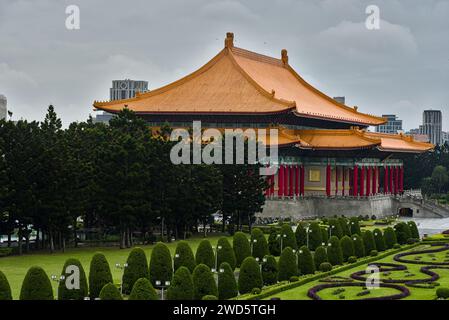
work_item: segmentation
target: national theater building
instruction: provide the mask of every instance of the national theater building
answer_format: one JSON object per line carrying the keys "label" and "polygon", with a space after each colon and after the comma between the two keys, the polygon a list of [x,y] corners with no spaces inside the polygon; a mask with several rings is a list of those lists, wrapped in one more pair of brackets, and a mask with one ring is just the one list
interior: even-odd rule
{"label": "national theater building", "polygon": [[263,55],[234,46],[234,36],[229,32],[225,39],[225,48],[198,70],[174,82],[155,90],[137,94],[135,98],[105,102],[94,101],[94,108],[111,113],[117,113],[124,108],[130,109],[147,121],[150,127],[157,128],[168,122],[172,128],[192,127],[192,121],[200,121],[203,128],[253,128],[258,129],[278,128],[279,170],[274,176],[267,177],[272,187],[266,191],[267,200],[262,216],[294,216],[346,214],[350,215],[369,214],[388,215],[396,212],[391,200],[404,191],[404,169],[402,160],[405,156],[431,151],[434,145],[415,141],[412,137],[401,134],[388,134],[369,132],[368,128],[386,123],[386,119],[360,112],[357,107],[347,106],[331,98],[309,84],[290,66],[287,51],[282,49],[280,59]]}

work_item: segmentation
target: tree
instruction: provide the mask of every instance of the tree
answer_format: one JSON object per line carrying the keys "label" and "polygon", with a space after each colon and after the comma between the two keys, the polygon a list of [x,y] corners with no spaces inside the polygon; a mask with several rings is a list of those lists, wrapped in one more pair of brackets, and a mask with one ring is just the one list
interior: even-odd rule
{"label": "tree", "polygon": [[351,234],[351,235],[356,234],[361,235],[361,231],[359,223],[359,219],[356,217],[351,217],[349,221],[350,225],[349,223]]}
{"label": "tree", "polygon": [[313,251],[318,247],[322,245],[323,241],[321,229],[318,222],[312,222],[309,227],[309,249]]}
{"label": "tree", "polygon": [[90,265],[89,278],[89,287],[90,291],[89,294],[91,299],[98,298],[101,290],[105,285],[109,283],[113,283],[113,280],[109,264],[105,256],[101,253],[96,253],[92,258]]}
{"label": "tree", "polygon": [[297,246],[295,234],[294,234],[290,225],[288,224],[283,224],[281,228],[280,235],[282,238],[282,240],[283,248],[288,247],[290,247],[295,250],[297,249]]}
{"label": "tree", "polygon": [[410,231],[411,238],[416,239],[420,239],[419,231],[417,226],[415,222],[413,221],[409,221],[407,222],[409,227]]}
{"label": "tree", "polygon": [[144,277],[146,278],[140,278],[136,281],[135,282],[132,288],[129,298],[129,300],[157,300],[159,299],[155,289],[154,288],[148,278]]}
{"label": "tree", "polygon": [[298,273],[297,258],[295,253],[294,253],[292,248],[288,247],[283,250],[279,259],[278,266],[279,269],[278,278],[279,281],[289,280],[292,276],[297,276],[299,272]]}
{"label": "tree", "polygon": [[268,245],[265,236],[262,231],[258,228],[254,228],[252,231],[251,236],[252,252],[252,256],[256,258],[259,258],[259,260],[262,260],[264,256],[269,254]]}
{"label": "tree", "polygon": [[172,279],[173,273],[172,264],[172,260],[170,252],[167,246],[160,242],[153,248],[149,267],[150,273],[150,279],[154,287],[157,281],[163,283]]}
{"label": "tree", "polygon": [[251,249],[247,236],[242,232],[236,232],[233,237],[233,247],[236,258],[236,265],[238,268],[246,257],[251,256]]}
{"label": "tree", "polygon": [[307,235],[306,230],[303,225],[302,223],[298,223],[297,227],[295,231],[295,235],[297,244],[298,247],[302,247],[303,245],[307,245]]}
{"label": "tree", "polygon": [[23,281],[21,290],[20,295],[20,300],[54,300],[53,291],[50,280],[45,272],[42,268],[38,267],[31,267],[28,271]]}
{"label": "tree", "polygon": [[5,300],[12,300],[12,298],[11,289],[8,281],[5,275],[0,271],[0,301]]}
{"label": "tree", "polygon": [[276,284],[278,279],[278,266],[275,257],[271,255],[265,257],[263,262],[262,265],[262,272],[263,284],[265,285],[269,285]]}
{"label": "tree", "polygon": [[354,247],[354,251],[355,255],[357,258],[361,258],[366,256],[365,249],[365,247],[363,239],[360,235],[356,234],[352,235],[352,236]]}
{"label": "tree", "polygon": [[339,222],[336,218],[330,218],[328,222],[330,230],[330,235],[335,236],[340,239],[343,235],[343,232],[341,226]]}
{"label": "tree", "polygon": [[279,256],[280,254],[280,236],[278,232],[277,232],[275,228],[271,228],[270,233],[268,239],[268,245],[270,254],[274,256]]}
{"label": "tree", "polygon": [[351,234],[350,225],[350,221],[347,219],[343,217],[338,217],[337,220],[340,226],[342,231],[342,235],[350,236]]}
{"label": "tree", "polygon": [[99,296],[100,300],[123,300],[123,298],[118,289],[114,284],[111,283],[107,283],[101,290]]}
{"label": "tree", "polygon": [[370,254],[372,250],[377,250],[373,235],[373,233],[369,230],[367,230],[362,233],[362,236],[365,249],[365,254]]}
{"label": "tree", "polygon": [[408,224],[404,222],[400,222],[394,226],[395,231],[397,240],[398,243],[402,245],[402,244],[406,244],[409,238],[410,240],[411,236],[411,232],[410,228]]}
{"label": "tree", "polygon": [[211,245],[209,241],[207,240],[202,240],[199,245],[197,249],[195,257],[196,263],[197,265],[201,264],[205,264],[206,265],[210,268],[215,268],[215,255]]}
{"label": "tree", "polygon": [[241,266],[239,275],[238,280],[238,286],[240,294],[250,293],[255,287],[261,289],[263,286],[263,281],[259,265],[256,260],[252,257],[247,257],[243,262]]}
{"label": "tree", "polygon": [[322,243],[327,244],[329,240],[329,234],[326,228],[322,227],[320,227],[322,238]]}
{"label": "tree", "polygon": [[332,236],[329,241],[328,251],[328,255],[329,263],[330,263],[334,266],[343,264],[343,255],[340,243],[340,241],[337,236]]}
{"label": "tree", "polygon": [[238,294],[237,285],[233,270],[227,261],[220,264],[220,270],[218,274],[218,298],[221,300],[226,300],[237,296]]}
{"label": "tree", "polygon": [[198,264],[195,268],[193,273],[194,295],[195,300],[202,300],[203,296],[210,295],[218,296],[218,291],[214,277],[210,269],[207,265],[203,264]]}
{"label": "tree", "polygon": [[384,235],[385,245],[387,249],[392,249],[397,242],[396,235],[393,229],[394,228],[388,227],[384,230]]}
{"label": "tree", "polygon": [[180,241],[177,245],[175,253],[174,262],[174,271],[176,271],[179,267],[184,266],[188,268],[190,272],[194,272],[193,271],[196,265],[195,258],[193,254],[193,252],[188,242],[184,241]]}
{"label": "tree", "polygon": [[354,256],[355,254],[354,250],[354,246],[353,241],[349,236],[345,235],[340,239],[340,243],[342,250],[343,257],[343,261],[347,262],[349,257]]}
{"label": "tree", "polygon": [[[65,276],[66,281],[60,281],[58,288],[58,300],[84,300],[84,298],[88,296],[88,289],[87,278],[85,274],[84,268],[78,259],[68,258],[65,263],[62,270],[61,275]],[[79,280],[79,288],[68,288],[66,283],[71,275],[75,276],[79,275],[78,279],[74,280],[77,284]]]}
{"label": "tree", "polygon": [[306,246],[302,246],[299,250],[298,259],[298,264],[299,274],[304,275],[310,274],[314,274],[316,269],[315,268],[315,264],[312,255],[310,251]]}
{"label": "tree", "polygon": [[217,266],[220,266],[223,262],[227,262],[232,269],[233,270],[235,269],[236,265],[236,259],[234,251],[229,242],[227,238],[223,237],[218,240],[217,245]]}
{"label": "tree", "polygon": [[180,266],[176,271],[167,292],[167,298],[170,300],[194,300],[194,285],[192,276],[188,268],[184,266]]}
{"label": "tree", "polygon": [[380,229],[376,228],[373,232],[373,234],[377,251],[381,252],[386,250],[386,247],[383,233],[382,232]]}
{"label": "tree", "polygon": [[432,183],[435,187],[438,194],[441,194],[444,187],[448,184],[449,180],[449,176],[446,167],[439,165],[434,168],[431,178]]}
{"label": "tree", "polygon": [[131,291],[136,281],[141,278],[145,278],[149,279],[149,272],[147,258],[145,253],[143,249],[137,247],[132,250],[129,254],[127,260],[127,266],[124,270],[123,277],[123,287],[122,292],[125,294],[129,294]]}
{"label": "tree", "polygon": [[327,262],[328,262],[328,258],[326,248],[322,246],[321,246],[317,248],[314,253],[314,262],[316,267],[319,267],[322,263]]}

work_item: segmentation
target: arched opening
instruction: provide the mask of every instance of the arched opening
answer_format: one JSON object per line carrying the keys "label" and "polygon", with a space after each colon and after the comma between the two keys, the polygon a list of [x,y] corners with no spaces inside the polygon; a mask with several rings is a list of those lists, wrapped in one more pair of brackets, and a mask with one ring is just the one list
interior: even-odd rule
{"label": "arched opening", "polygon": [[399,216],[404,217],[413,217],[413,210],[410,208],[400,208],[399,211]]}

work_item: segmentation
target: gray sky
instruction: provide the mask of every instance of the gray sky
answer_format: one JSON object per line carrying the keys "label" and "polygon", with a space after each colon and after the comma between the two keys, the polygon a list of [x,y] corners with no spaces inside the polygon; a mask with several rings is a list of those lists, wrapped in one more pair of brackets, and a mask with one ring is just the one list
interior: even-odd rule
{"label": "gray sky", "polygon": [[[449,0],[382,0],[374,1],[346,0],[293,0],[215,1],[211,0],[145,1],[77,0],[64,1],[44,0],[0,0],[0,93],[5,94],[15,119],[22,118],[41,120],[49,103],[54,104],[65,125],[72,121],[85,120],[92,111],[92,100],[108,100],[111,80],[127,78],[149,81],[150,90],[159,87],[197,69],[223,48],[225,33],[231,30],[235,35],[235,45],[264,54],[279,57],[282,47],[288,49],[290,63],[305,79],[330,96],[346,95],[348,105],[357,105],[361,111],[374,114],[397,113],[403,121],[406,129],[417,127],[421,121],[423,109],[430,108],[443,110],[443,128],[449,130]],[[380,30],[369,31],[365,26],[366,15],[365,8],[373,3],[380,8]],[[80,9],[80,30],[66,30],[66,5],[77,4]]]}

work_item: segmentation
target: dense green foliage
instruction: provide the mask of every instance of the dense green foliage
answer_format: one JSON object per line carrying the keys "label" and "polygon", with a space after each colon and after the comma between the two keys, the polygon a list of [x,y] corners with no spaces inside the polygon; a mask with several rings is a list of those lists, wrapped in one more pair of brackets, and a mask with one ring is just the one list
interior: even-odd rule
{"label": "dense green foliage", "polygon": [[200,242],[195,255],[196,265],[202,264],[207,265],[210,269],[215,268],[215,254],[211,244],[208,240],[205,239]]}
{"label": "dense green foliage", "polygon": [[194,285],[192,276],[188,268],[184,266],[180,266],[176,271],[167,292],[167,298],[170,300],[193,300],[195,292],[194,291]]}
{"label": "dense green foliage", "polygon": [[129,300],[157,300],[159,299],[155,289],[154,288],[148,278],[144,277],[146,278],[141,278],[136,281],[135,282],[132,288],[131,292],[129,296]]}
{"label": "dense green foliage", "polygon": [[123,300],[123,298],[118,289],[114,284],[111,283],[107,283],[101,290],[99,296],[100,300]]}
{"label": "dense green foliage", "polygon": [[274,256],[279,256],[280,254],[281,247],[280,236],[278,232],[277,232],[275,228],[271,228],[270,233],[268,239],[268,245],[270,254]]}
{"label": "dense green foliage", "polygon": [[22,284],[20,295],[20,300],[54,300],[53,291],[50,280],[44,270],[40,267],[31,267],[28,271],[26,275]]}
{"label": "dense green foliage", "polygon": [[233,271],[235,269],[236,265],[236,259],[234,251],[229,242],[227,238],[223,237],[218,240],[217,245],[217,266],[220,266],[223,262],[227,262]]}
{"label": "dense green foliage", "polygon": [[218,297],[214,295],[206,295],[200,300],[218,300]]}
{"label": "dense green foliage", "polygon": [[322,246],[321,246],[317,248],[314,253],[314,262],[316,267],[319,267],[322,263],[327,262],[328,262],[328,259],[326,247]]}
{"label": "dense green foliage", "polygon": [[279,273],[278,274],[278,280],[280,281],[289,280],[291,276],[297,276],[299,272],[298,270],[297,261],[297,257],[292,248],[288,247],[287,247],[282,252],[278,262]]}
{"label": "dense green foliage", "polygon": [[220,300],[224,300],[232,298],[238,295],[237,283],[234,274],[233,270],[227,261],[220,264],[218,276],[218,297]]}
{"label": "dense green foliage", "polygon": [[283,224],[280,231],[282,246],[281,250],[286,247],[290,247],[295,250],[297,249],[297,244],[295,235],[290,225],[288,224]]}
{"label": "dense green foliage", "polygon": [[329,240],[329,233],[327,229],[328,228],[322,227],[320,227],[322,238],[322,243],[327,244]]}
{"label": "dense green foliage", "polygon": [[321,227],[320,229],[319,223],[315,222],[314,222],[309,225],[309,244],[308,246],[310,250],[314,251],[317,247],[321,246],[323,241]]}
{"label": "dense green foliage", "polygon": [[357,258],[362,258],[366,256],[365,246],[363,240],[363,239],[360,235],[356,234],[355,234],[351,236],[353,237],[352,238],[354,246],[354,253]]}
{"label": "dense green foliage", "polygon": [[319,265],[319,270],[322,272],[328,272],[332,270],[332,264],[328,262],[324,262]]}
{"label": "dense green foliage", "polygon": [[332,236],[329,241],[329,245],[327,250],[329,263],[330,263],[334,266],[343,264],[343,255],[340,243],[340,241],[337,236]]}
{"label": "dense green foliage", "polygon": [[156,286],[156,281],[161,281],[161,283],[165,283],[167,281],[171,281],[173,275],[173,271],[172,258],[170,252],[168,248],[165,244],[161,243],[157,243],[153,249],[151,255],[150,263],[149,267],[150,273],[150,279],[153,286]]}
{"label": "dense green foliage", "polygon": [[384,236],[381,230],[377,228],[373,231],[373,234],[377,251],[381,252],[386,250],[386,246]]}
{"label": "dense green foliage", "polygon": [[266,256],[262,264],[262,272],[263,284],[266,285],[271,285],[277,283],[278,277],[278,265],[276,260],[274,256]]}
{"label": "dense green foliage", "polygon": [[295,236],[298,248],[299,247],[306,245],[306,238],[307,236],[305,228],[303,224],[301,223],[299,223],[295,231]]}
{"label": "dense green foliage", "polygon": [[105,256],[101,253],[96,253],[92,258],[90,265],[89,278],[89,293],[91,300],[99,297],[100,292],[105,285],[109,283],[113,283],[112,275],[109,264]]}
{"label": "dense green foliage", "polygon": [[343,235],[343,231],[339,222],[338,219],[334,218],[330,218],[328,221],[329,227],[329,233],[331,236],[335,236],[340,239]]}
{"label": "dense green foliage", "polygon": [[356,217],[352,217],[349,219],[350,223],[350,227],[351,235],[356,234],[361,235],[361,231],[359,223],[359,219]]}
{"label": "dense green foliage", "polygon": [[255,258],[259,258],[259,260],[262,260],[264,256],[269,254],[269,251],[267,242],[265,237],[262,231],[258,228],[253,228],[251,234],[252,256]]}
{"label": "dense green foliage", "polygon": [[132,250],[129,254],[127,261],[127,266],[124,270],[123,277],[123,294],[129,294],[131,291],[136,281],[141,278],[145,278],[149,279],[149,272],[147,258],[145,253],[143,249],[137,247]]}
{"label": "dense green foliage", "polygon": [[204,264],[198,264],[195,268],[193,273],[193,277],[194,299],[196,300],[200,300],[207,295],[211,295],[218,296],[218,291],[216,283],[213,274],[208,266]]}
{"label": "dense green foliage", "polygon": [[407,243],[408,239],[412,238],[411,232],[410,228],[408,224],[404,222],[400,222],[394,226],[395,231],[397,240],[398,243],[402,245]]}
{"label": "dense green foliage", "polygon": [[233,237],[233,247],[236,258],[236,265],[238,268],[246,257],[251,256],[251,249],[249,241],[247,236],[242,232],[236,232]]}
{"label": "dense green foliage", "polygon": [[349,220],[343,217],[341,217],[337,218],[337,220],[340,225],[342,231],[342,235],[350,236],[352,233],[351,234],[350,224]]}
{"label": "dense green foliage", "polygon": [[262,288],[263,284],[263,281],[259,265],[256,260],[252,257],[247,257],[243,262],[241,266],[238,281],[238,286],[240,294],[250,293],[255,288]]}
{"label": "dense green foliage", "polygon": [[12,300],[11,289],[8,281],[5,275],[0,271],[0,301],[3,300]]}
{"label": "dense green foliage", "polygon": [[298,266],[299,274],[304,275],[310,274],[314,274],[316,269],[313,257],[310,251],[306,246],[303,246],[299,249],[298,254]]}
{"label": "dense green foliage", "polygon": [[438,298],[447,299],[449,298],[449,288],[439,288],[436,290],[436,294]]}
{"label": "dense green foliage", "polygon": [[373,233],[369,230],[367,230],[362,233],[362,237],[365,249],[365,254],[369,254],[372,250],[376,250],[376,245],[374,240]]}
{"label": "dense green foliage", "polygon": [[393,228],[389,227],[388,226],[385,230],[384,228],[384,237],[385,245],[387,249],[391,249],[393,248],[395,244],[397,244],[396,234]]}
{"label": "dense green foliage", "polygon": [[194,272],[193,271],[196,265],[195,258],[192,250],[190,246],[187,241],[180,241],[177,245],[175,252],[174,261],[174,272],[182,266],[184,266],[188,268],[190,272]]}
{"label": "dense green foliage", "polygon": [[[61,275],[65,277],[65,281],[60,281],[58,288],[58,300],[82,300],[88,296],[88,289],[87,278],[83,267],[81,263],[78,259],[68,258],[65,263],[62,270]],[[79,284],[79,289],[72,288],[68,289],[67,285],[67,281],[69,281],[71,285]]]}
{"label": "dense green foliage", "polygon": [[354,253],[355,255],[353,240],[348,236],[346,235],[340,239],[340,243],[342,251],[343,257],[343,261],[347,262],[349,257],[354,256]]}
{"label": "dense green foliage", "polygon": [[410,231],[411,238],[416,239],[420,239],[418,228],[415,222],[413,221],[408,221],[407,223],[409,227]]}

